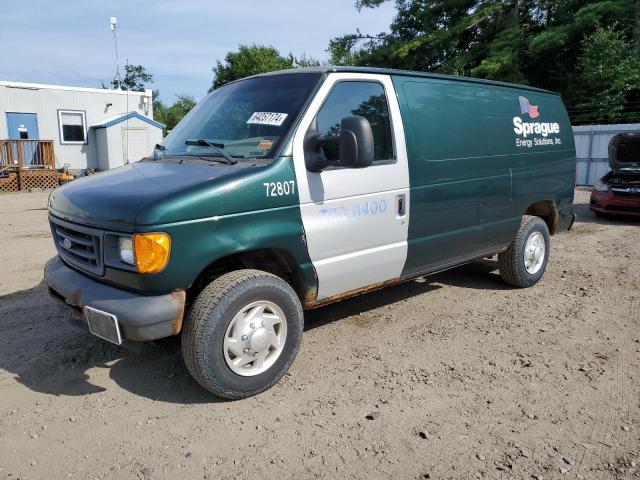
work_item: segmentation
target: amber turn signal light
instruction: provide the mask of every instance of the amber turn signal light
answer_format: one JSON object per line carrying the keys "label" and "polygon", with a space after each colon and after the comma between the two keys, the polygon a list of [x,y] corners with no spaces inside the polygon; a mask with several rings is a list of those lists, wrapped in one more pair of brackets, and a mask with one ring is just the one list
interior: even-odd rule
{"label": "amber turn signal light", "polygon": [[170,255],[171,239],[168,234],[159,232],[160,233],[154,233],[134,234],[133,239],[136,265],[139,272],[147,274],[155,273],[159,272],[165,268],[168,262]]}

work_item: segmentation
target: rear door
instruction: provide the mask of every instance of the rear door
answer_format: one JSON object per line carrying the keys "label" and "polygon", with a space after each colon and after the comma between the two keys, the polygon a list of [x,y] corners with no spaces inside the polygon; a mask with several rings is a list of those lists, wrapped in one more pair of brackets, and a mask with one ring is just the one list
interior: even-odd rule
{"label": "rear door", "polygon": [[[318,277],[318,301],[329,299],[343,293],[350,292],[399,279],[407,257],[409,178],[404,133],[397,98],[389,76],[353,73],[335,73],[328,76],[304,115],[294,138],[293,150],[301,212],[309,254]],[[375,162],[371,167],[356,169],[331,167],[318,173],[308,171],[305,165],[303,139],[313,124],[324,135],[334,136],[338,134],[341,118],[354,115],[363,116],[369,120],[374,134],[375,150]],[[340,155],[336,144],[328,143],[322,148],[327,159],[336,161]]]}

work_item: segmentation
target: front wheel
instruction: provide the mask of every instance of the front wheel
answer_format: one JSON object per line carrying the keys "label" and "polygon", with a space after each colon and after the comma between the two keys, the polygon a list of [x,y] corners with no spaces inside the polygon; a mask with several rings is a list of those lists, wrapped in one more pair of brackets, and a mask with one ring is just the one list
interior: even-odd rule
{"label": "front wheel", "polygon": [[498,255],[499,268],[500,274],[504,281],[512,285],[523,288],[536,284],[544,274],[547,264],[550,248],[550,238],[548,229],[546,224],[541,218],[533,216],[524,216],[519,231],[510,246],[503,252]]}
{"label": "front wheel", "polygon": [[197,297],[188,315],[182,339],[182,350],[185,363],[192,376],[207,390],[222,398],[235,399],[249,397],[270,388],[287,372],[298,351],[303,333],[303,315],[300,302],[294,290],[281,278],[265,272],[254,270],[240,270],[225,274],[211,282]]}

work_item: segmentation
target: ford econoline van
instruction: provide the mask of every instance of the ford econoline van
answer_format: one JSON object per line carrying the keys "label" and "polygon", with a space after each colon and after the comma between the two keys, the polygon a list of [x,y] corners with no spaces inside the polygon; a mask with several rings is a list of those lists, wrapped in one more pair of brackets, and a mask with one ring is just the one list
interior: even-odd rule
{"label": "ford econoline van", "polygon": [[283,71],[255,76],[228,84],[208,94],[155,149],[152,157],[73,182],[53,191],[49,201],[49,220],[58,255],[47,263],[44,277],[52,295],[68,303],[70,312],[94,334],[118,345],[126,340],[152,340],[180,334],[184,359],[193,377],[211,393],[233,399],[254,395],[274,385],[290,367],[300,346],[306,310],[497,254],[501,278],[515,287],[531,287],[543,277],[550,253],[550,235],[570,228],[574,218],[572,206],[576,159],[571,125],[559,95],[544,90],[484,80],[369,68],[329,67]]}

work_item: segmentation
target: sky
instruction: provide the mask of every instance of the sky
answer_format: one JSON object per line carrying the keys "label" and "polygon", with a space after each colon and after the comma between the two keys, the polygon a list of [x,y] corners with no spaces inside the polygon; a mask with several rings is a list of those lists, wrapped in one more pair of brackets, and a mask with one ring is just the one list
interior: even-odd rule
{"label": "sky", "polygon": [[242,0],[220,1],[189,0],[185,1],[149,0],[24,0],[18,1],[0,0],[0,80],[91,87],[100,87],[102,82],[108,84],[115,76],[113,37],[109,27],[109,16],[118,17],[117,36],[121,68],[126,61],[133,65],[142,64],[153,77],[151,88],[160,90],[160,98],[170,103],[181,93],[200,99],[212,82],[212,66],[240,44],[261,44],[274,46],[283,54],[305,55],[326,61],[328,43],[331,38],[360,29],[363,33],[376,34],[387,30],[394,14],[393,1],[387,2],[377,9],[355,10],[354,0]]}

